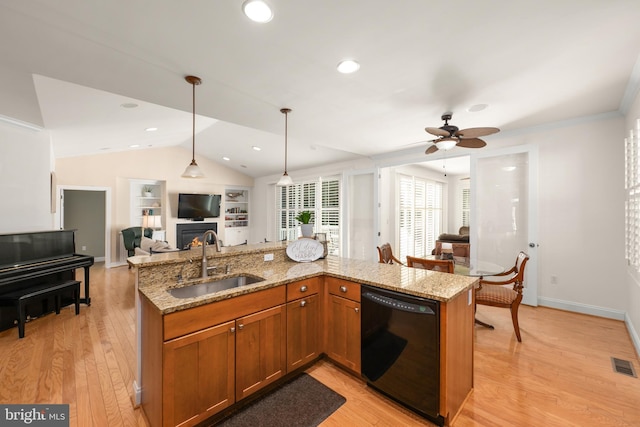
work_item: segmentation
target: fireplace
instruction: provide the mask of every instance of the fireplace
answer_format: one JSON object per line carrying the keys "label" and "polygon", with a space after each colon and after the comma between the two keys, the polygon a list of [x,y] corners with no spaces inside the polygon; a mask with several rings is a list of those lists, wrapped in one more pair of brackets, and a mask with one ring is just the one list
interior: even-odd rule
{"label": "fireplace", "polygon": [[[202,241],[202,237],[207,230],[212,230],[217,233],[217,222],[195,222],[193,223],[178,223],[176,226],[176,232],[177,248],[184,249],[188,246],[195,237],[198,237]],[[215,240],[210,236],[208,239],[208,244],[215,244]]]}

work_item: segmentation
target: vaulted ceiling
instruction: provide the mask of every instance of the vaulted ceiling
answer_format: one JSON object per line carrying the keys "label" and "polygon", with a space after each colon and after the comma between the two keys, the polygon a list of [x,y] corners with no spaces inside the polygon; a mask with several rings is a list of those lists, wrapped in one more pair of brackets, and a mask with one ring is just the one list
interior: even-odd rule
{"label": "vaulted ceiling", "polygon": [[[485,139],[504,138],[511,131],[608,113],[623,113],[637,90],[640,71],[633,70],[640,53],[640,1],[634,0],[438,1],[434,0],[267,0],[275,13],[272,22],[260,24],[248,20],[241,11],[242,0],[113,0],[100,2],[81,0],[1,1],[0,11],[0,115],[39,125],[51,131],[55,155],[61,157],[129,149],[134,143],[144,148],[179,144],[191,150],[191,86],[183,79],[186,74],[198,75],[204,83],[196,88],[197,131],[196,156],[205,156],[254,177],[281,172],[284,154],[284,118],[279,109],[286,106],[294,110],[289,116],[289,170],[295,170],[328,163],[416,148],[416,161],[426,159],[422,153],[432,137],[424,131],[425,126],[439,127],[443,111],[453,111],[452,123],[461,128],[491,126],[502,128],[502,133]],[[362,66],[358,72],[346,75],[336,72],[336,64],[344,58],[355,58]],[[469,112],[469,107],[486,103],[483,111]],[[126,103],[136,103],[138,108],[122,108]],[[454,148],[459,154],[471,149]],[[156,132],[143,131],[156,126]]]}

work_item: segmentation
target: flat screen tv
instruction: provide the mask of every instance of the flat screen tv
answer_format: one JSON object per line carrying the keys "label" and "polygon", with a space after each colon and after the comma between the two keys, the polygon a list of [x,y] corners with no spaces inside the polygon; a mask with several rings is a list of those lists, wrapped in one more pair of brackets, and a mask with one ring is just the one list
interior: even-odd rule
{"label": "flat screen tv", "polygon": [[202,220],[205,218],[215,218],[220,216],[220,211],[221,195],[217,194],[193,194],[179,193],[178,206],[178,218],[198,220]]}

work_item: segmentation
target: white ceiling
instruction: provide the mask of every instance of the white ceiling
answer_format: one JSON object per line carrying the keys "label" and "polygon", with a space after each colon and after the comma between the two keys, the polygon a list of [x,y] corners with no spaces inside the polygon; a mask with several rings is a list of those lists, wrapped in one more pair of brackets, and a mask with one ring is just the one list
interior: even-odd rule
{"label": "white ceiling", "polygon": [[[0,114],[50,129],[56,157],[129,149],[129,144],[148,146],[182,145],[188,150],[183,163],[189,164],[191,146],[191,87],[183,77],[192,73],[204,81],[196,90],[196,157],[205,156],[254,177],[281,172],[284,155],[284,118],[279,108],[293,108],[289,118],[289,170],[298,170],[322,164],[401,151],[432,138],[423,129],[442,125],[440,117],[445,110],[454,111],[452,123],[462,128],[486,126],[500,127],[503,133],[485,138],[488,143],[515,130],[608,113],[625,111],[625,103],[636,93],[639,70],[633,70],[640,53],[640,2],[636,0],[483,0],[393,0],[268,0],[276,17],[267,24],[252,23],[241,12],[242,0],[112,0],[108,1],[58,0],[3,1],[0,7]],[[334,67],[344,58],[355,58],[362,64],[359,73],[340,75]],[[474,113],[465,111],[474,104],[489,104],[486,110]],[[138,103],[138,108],[124,109],[121,103]],[[450,154],[466,153],[470,149],[455,148]],[[151,126],[160,128],[155,133],[143,132]],[[250,148],[255,145],[262,147],[259,153]]]}

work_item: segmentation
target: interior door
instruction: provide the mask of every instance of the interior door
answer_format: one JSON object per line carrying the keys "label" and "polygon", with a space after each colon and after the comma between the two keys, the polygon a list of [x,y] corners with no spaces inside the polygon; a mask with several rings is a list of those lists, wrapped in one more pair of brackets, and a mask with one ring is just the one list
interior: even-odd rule
{"label": "interior door", "polygon": [[501,150],[487,151],[480,150],[471,155],[471,231],[470,235],[472,260],[490,261],[501,265],[508,269],[514,266],[517,254],[521,251],[526,252],[530,258],[526,268],[523,298],[523,303],[533,306],[537,306],[537,253],[537,148],[529,146],[519,146]]}

